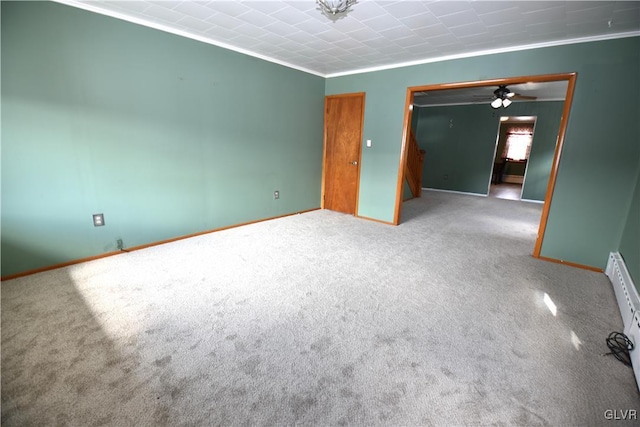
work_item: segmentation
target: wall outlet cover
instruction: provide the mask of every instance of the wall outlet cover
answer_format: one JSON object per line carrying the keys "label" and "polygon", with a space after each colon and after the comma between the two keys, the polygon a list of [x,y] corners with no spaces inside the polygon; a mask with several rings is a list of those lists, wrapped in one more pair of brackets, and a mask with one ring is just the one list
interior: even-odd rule
{"label": "wall outlet cover", "polygon": [[104,216],[101,212],[100,214],[93,214],[93,223],[95,227],[102,226],[106,225],[105,224],[104,220]]}

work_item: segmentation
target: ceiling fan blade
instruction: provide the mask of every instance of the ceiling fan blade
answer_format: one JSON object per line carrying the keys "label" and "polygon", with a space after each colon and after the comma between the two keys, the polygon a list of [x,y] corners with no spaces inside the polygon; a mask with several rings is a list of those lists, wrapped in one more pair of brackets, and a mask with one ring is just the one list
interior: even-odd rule
{"label": "ceiling fan blade", "polygon": [[511,99],[530,100],[534,100],[538,98],[536,96],[532,96],[522,95],[516,93]]}

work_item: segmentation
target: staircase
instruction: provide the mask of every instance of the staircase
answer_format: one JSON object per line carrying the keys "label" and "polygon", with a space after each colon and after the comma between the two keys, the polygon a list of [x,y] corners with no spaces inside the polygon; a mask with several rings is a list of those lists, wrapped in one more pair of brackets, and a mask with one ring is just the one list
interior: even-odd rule
{"label": "staircase", "polygon": [[415,135],[412,129],[410,129],[407,153],[407,159],[404,170],[404,175],[413,196],[414,197],[421,197],[422,181],[422,174],[425,152],[419,148]]}

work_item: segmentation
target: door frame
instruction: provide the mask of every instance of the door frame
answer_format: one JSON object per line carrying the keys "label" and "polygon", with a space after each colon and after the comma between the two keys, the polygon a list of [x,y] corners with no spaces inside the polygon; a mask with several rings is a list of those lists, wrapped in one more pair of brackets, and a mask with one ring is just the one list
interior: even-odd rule
{"label": "door frame", "polygon": [[411,125],[410,121],[411,115],[410,107],[413,103],[414,93],[418,92],[477,87],[481,87],[530,83],[560,81],[568,81],[567,90],[554,153],[549,179],[533,254],[534,257],[539,258],[545,233],[551,204],[555,188],[559,164],[563,148],[577,77],[577,72],[553,74],[491,79],[474,81],[438,84],[408,87],[405,106],[401,152],[397,183],[395,212],[394,217],[394,224],[398,225],[400,221],[401,211],[404,174],[404,169],[407,159],[407,152],[408,146],[407,141],[409,129]]}
{"label": "door frame", "polygon": [[[489,196],[491,191],[491,187],[493,184],[493,180],[494,172],[496,165],[495,160],[498,154],[497,150],[500,140],[500,136],[502,127],[505,123],[500,120],[498,126],[494,151],[493,157],[494,161],[490,169],[489,180],[487,191],[487,196]],[[528,158],[526,163],[523,177],[523,181],[521,187],[520,195],[518,200],[522,200],[522,196],[525,182],[526,182],[527,172],[529,165]],[[531,147],[533,147],[533,138],[535,135],[535,129],[537,125],[538,120],[537,116],[529,116],[534,118],[532,129],[532,142]],[[523,117],[521,116],[508,116],[511,117]]]}
{"label": "door frame", "polygon": [[356,179],[356,188],[354,216],[358,217],[359,197],[362,151],[362,140],[364,124],[364,114],[366,102],[366,92],[353,92],[355,93],[350,93],[330,95],[325,96],[324,107],[323,134],[323,146],[322,169],[321,198],[321,209],[325,209],[325,191],[327,143],[327,101],[333,98],[358,97],[362,97],[362,110],[360,120],[360,134],[358,146],[357,165],[358,169]]}

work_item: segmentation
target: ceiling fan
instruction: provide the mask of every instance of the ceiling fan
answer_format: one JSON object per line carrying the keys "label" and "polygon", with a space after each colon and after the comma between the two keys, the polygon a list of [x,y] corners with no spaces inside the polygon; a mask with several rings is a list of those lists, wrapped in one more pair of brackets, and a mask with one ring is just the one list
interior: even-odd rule
{"label": "ceiling fan", "polygon": [[[492,108],[498,108],[502,106],[504,108],[508,107],[514,100],[534,100],[538,98],[535,96],[529,96],[516,93],[507,88],[506,85],[500,85],[497,89],[493,91],[493,97],[491,103]],[[479,98],[486,99],[486,95],[477,95],[474,97]]]}

